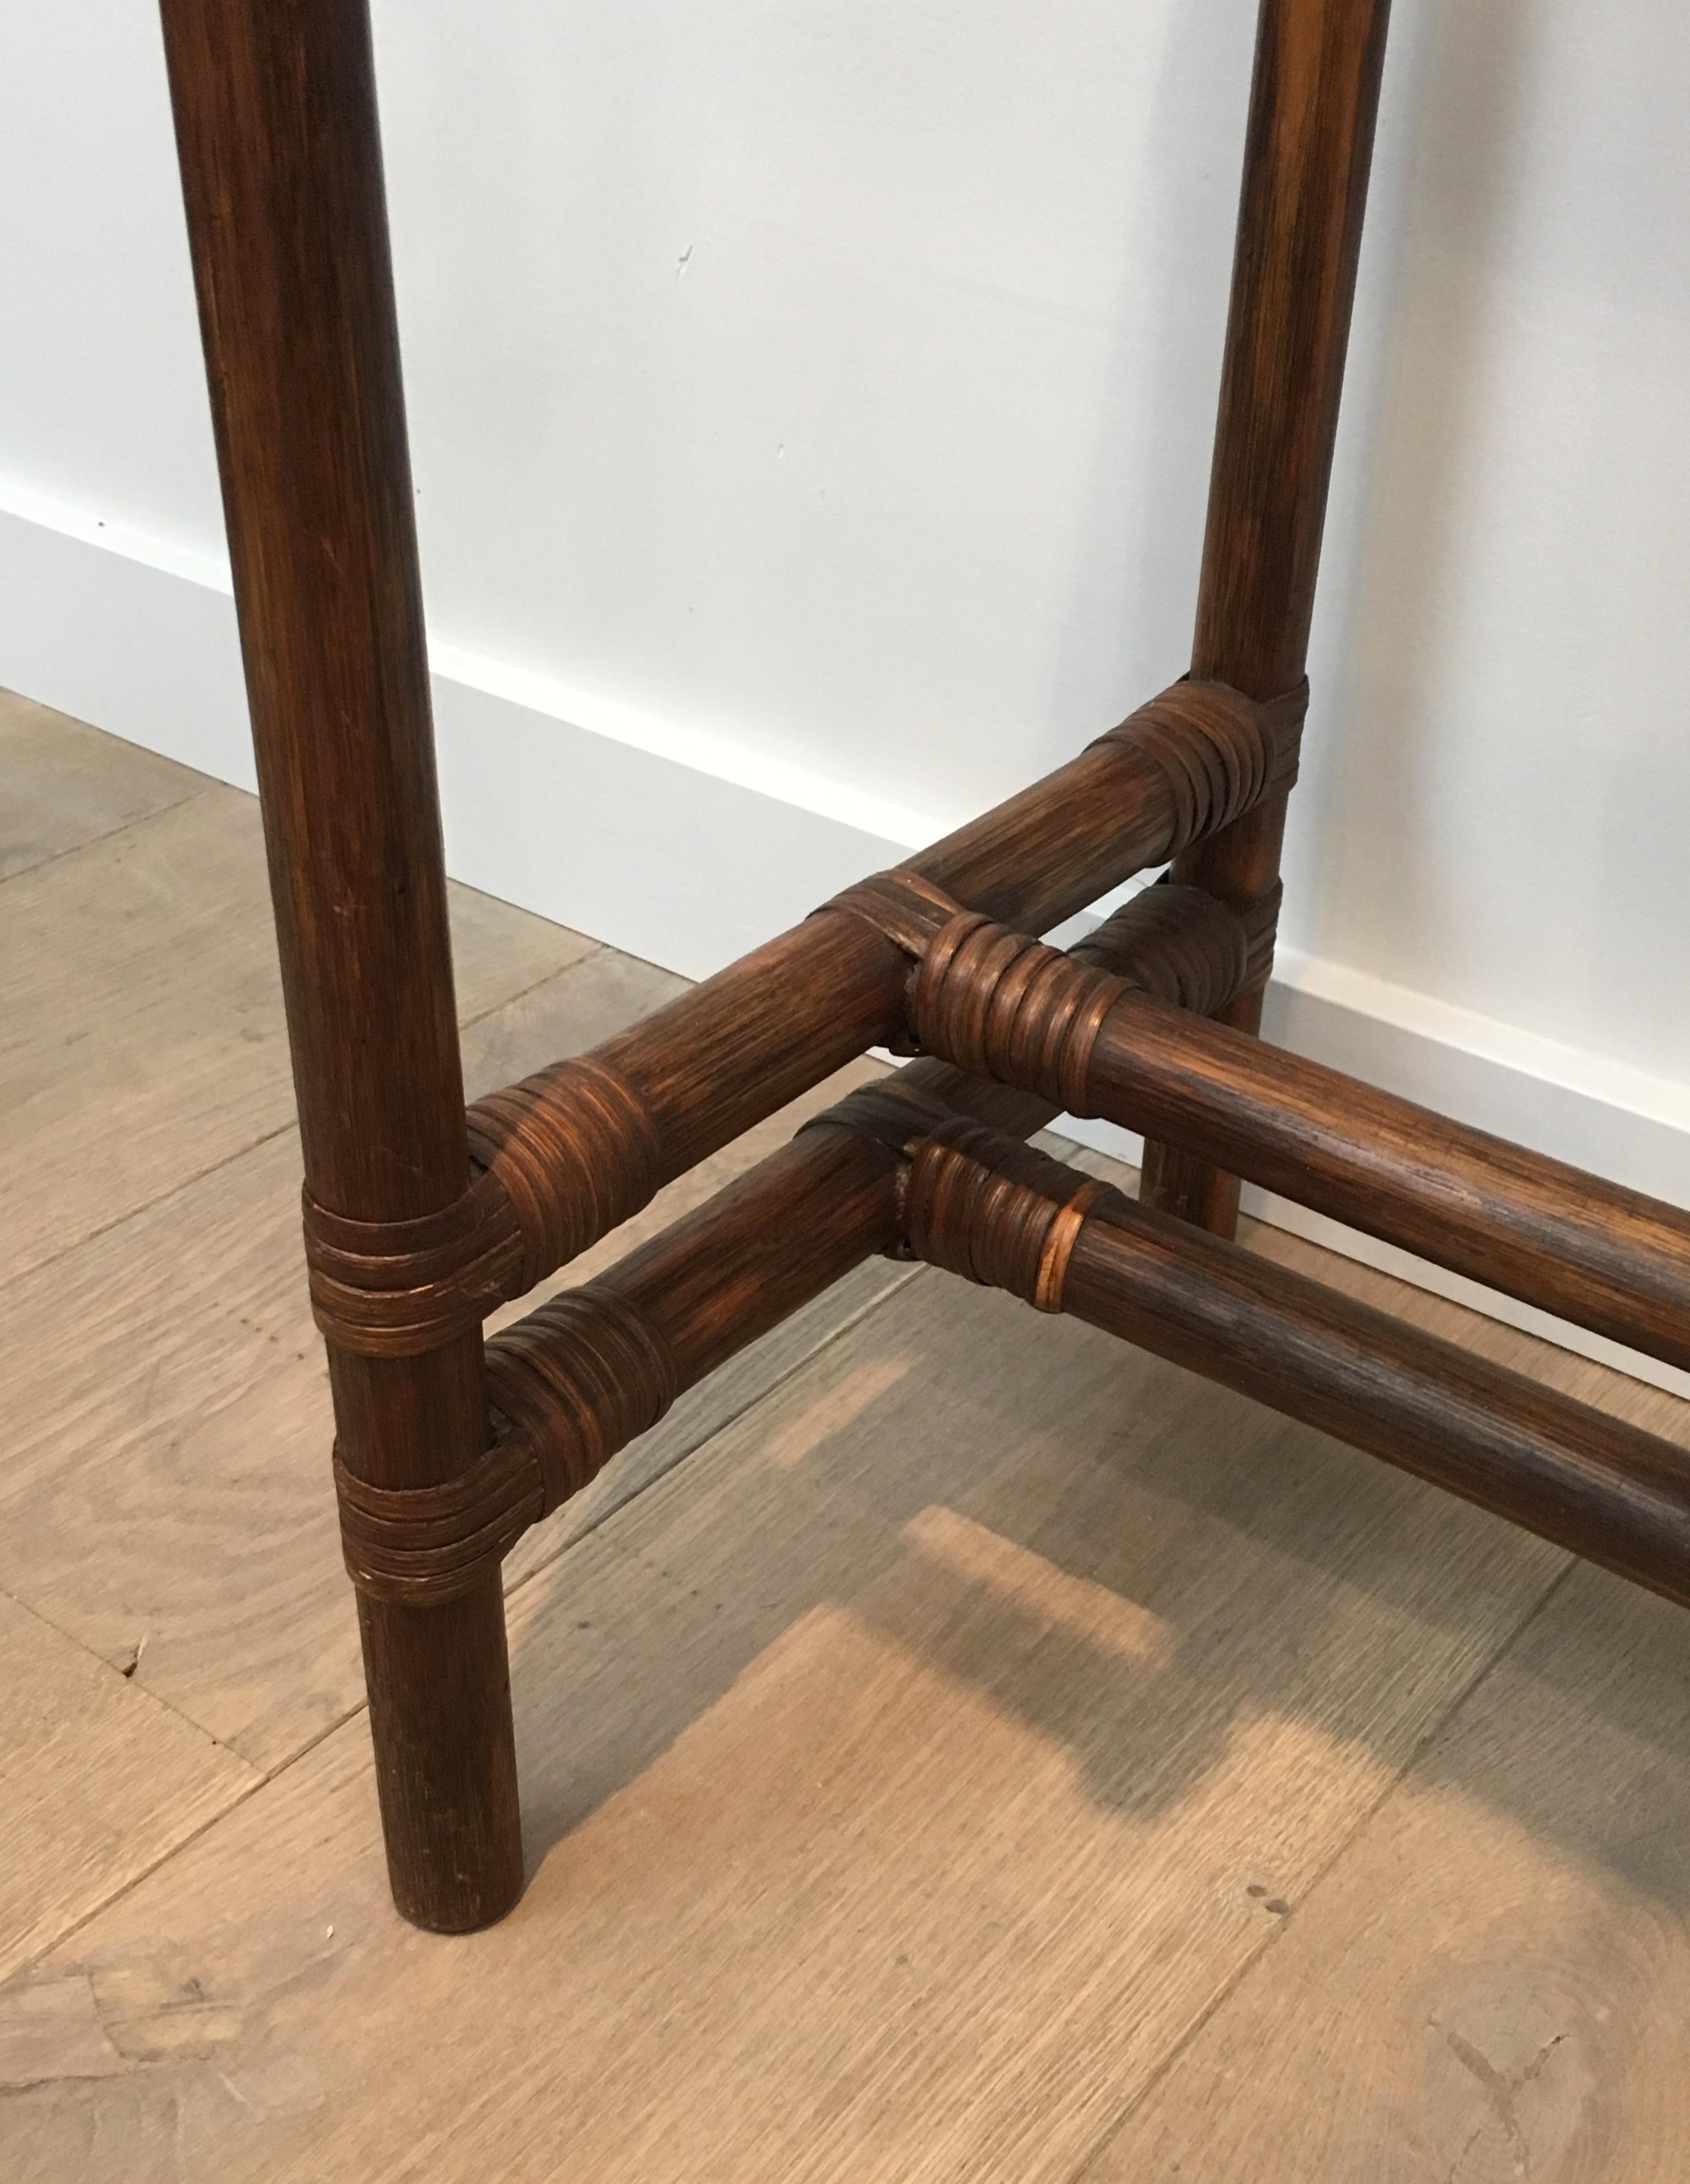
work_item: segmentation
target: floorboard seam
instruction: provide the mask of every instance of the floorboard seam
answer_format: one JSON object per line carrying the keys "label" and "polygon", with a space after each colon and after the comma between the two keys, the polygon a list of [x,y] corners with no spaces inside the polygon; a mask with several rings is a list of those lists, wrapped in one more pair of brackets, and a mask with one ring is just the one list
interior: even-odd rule
{"label": "floorboard seam", "polygon": [[42,1947],[13,1968],[0,1984],[0,1994],[23,1980],[92,1921],[158,1873],[164,1866],[190,1848],[264,1787],[266,1778],[253,1769],[253,1779],[241,1787],[219,1810],[208,1815],[156,1858],[69,1921]]}
{"label": "floorboard seam", "polygon": [[[1541,1615],[1579,1565],[1579,1558],[1570,1553],[1538,1596],[1414,1746],[1409,1755],[1318,1867],[1296,1908],[1296,1918],[1309,1916],[1318,1894],[1431,1749]],[[1226,2005],[1266,1954],[1285,1938],[1292,1922],[1287,1920],[1266,1935],[1191,2020],[1135,2093],[1070,2172],[1065,2184],[1084,2184],[1098,2161],[1207,2026]]]}
{"label": "floorboard seam", "polygon": [[[141,1870],[82,1911],[15,1966],[0,1981],[0,1991],[26,1975],[88,1922],[183,1851],[264,1786],[268,1778],[254,1763],[158,1693],[142,1685],[147,1697],[247,1770],[248,1778],[215,1813],[208,1814]],[[31,1603],[8,1589],[0,1589],[0,1597],[47,1629],[84,1655],[122,1678],[106,1658]]]}
{"label": "floorboard seam", "polygon": [[[220,1159],[178,1179],[153,1197],[100,1224],[42,1258],[13,1273],[0,1275],[0,1295],[11,1286],[58,1265],[87,1244],[108,1236],[129,1223],[158,1209],[182,1191],[192,1188],[291,1132],[297,1134],[297,1122],[290,1118]],[[585,955],[490,1005],[462,1022],[460,1031],[470,1030],[557,977],[565,976],[603,950],[604,944],[594,942]]]}
{"label": "floorboard seam", "polygon": [[611,1523],[729,1429],[743,1420],[817,1362],[837,1341],[858,1327],[920,1278],[925,1269],[915,1267],[826,1332],[814,1346],[737,1408],[713,1424],[706,1433],[623,1499],[614,1502],[513,1585],[505,1595],[508,1601],[608,1524]]}
{"label": "floorboard seam", "polygon": [[131,1222],[160,1207],[174,1197],[290,1133],[297,1134],[297,1123],[291,1119],[277,1125],[236,1150],[174,1182],[154,1196],[102,1223],[40,1260],[0,1278],[0,1293],[58,1265],[84,1246],[110,1235]]}
{"label": "floorboard seam", "polygon": [[265,1779],[264,1771],[233,1746],[147,1684],[134,1681],[133,1672],[125,1672],[73,1631],[67,1629],[23,1595],[8,1587],[0,1588],[0,1598],[56,1635],[73,1648],[133,1687],[204,1739],[211,1747],[225,1753],[253,1773],[255,1786]]}
{"label": "floorboard seam", "polygon": [[136,815],[106,830],[52,852],[37,861],[0,876],[0,886],[42,873],[68,858],[112,843],[120,836],[181,810],[225,784],[207,781],[203,786],[190,790],[182,796]]}
{"label": "floorboard seam", "polygon": [[[502,1010],[512,1006],[555,980],[569,978],[608,949],[608,944],[581,935],[589,944],[581,955],[557,967],[472,1014],[459,1019],[459,1035],[480,1026]],[[557,931],[574,932],[574,928],[558,927]]]}

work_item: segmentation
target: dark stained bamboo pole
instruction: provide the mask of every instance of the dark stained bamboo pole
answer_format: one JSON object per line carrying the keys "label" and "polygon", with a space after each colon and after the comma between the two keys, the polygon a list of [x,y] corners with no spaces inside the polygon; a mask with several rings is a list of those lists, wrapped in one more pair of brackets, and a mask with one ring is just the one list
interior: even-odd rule
{"label": "dark stained bamboo pole", "polygon": [[1131,1128],[1155,1132],[1283,1195],[1624,1345],[1690,1370],[1690,1213],[1463,1124],[1226,1028],[1134,994],[1119,1003],[1101,1033],[1088,1074],[1099,1112]]}
{"label": "dark stained bamboo pole", "polygon": [[[547,1353],[566,1375],[582,1339],[579,1299],[620,1298],[631,1306],[669,1352],[677,1395],[811,1301],[862,1261],[894,1245],[898,1234],[898,1134],[916,1134],[939,1117],[964,1116],[1011,1139],[1030,1138],[1061,1112],[1059,1101],[926,1056],[906,1065],[868,1095],[855,1094],[814,1117],[793,1140],[578,1290],[565,1290],[489,1342],[495,1384],[515,1351]],[[1244,961],[1242,935],[1231,948],[1212,908],[1196,920],[1163,889],[1131,900],[1069,952],[1076,965],[1117,975],[1155,977],[1187,1005],[1198,1006],[1222,991],[1230,964]],[[1183,929],[1186,945],[1170,951],[1170,934]]]}
{"label": "dark stained bamboo pole", "polygon": [[1185,1224],[1130,1206],[1085,1225],[1069,1265],[1064,1309],[1085,1320],[1359,1447],[1670,1598],[1690,1605],[1690,1452]]}
{"label": "dark stained bamboo pole", "polygon": [[[1295,1201],[1604,1335],[1690,1370],[1690,1213],[1447,1118],[1276,1047],[1153,994],[978,918],[954,918],[926,951],[909,991],[909,1023],[930,1054],[1182,1147]],[[1215,908],[1209,897],[1175,888],[1171,896]]]}
{"label": "dark stained bamboo pole", "polygon": [[[1301,719],[1301,700],[1262,706],[1222,686],[1187,679],[1150,701],[1061,769],[906,862],[844,892],[798,925],[587,1053],[567,1058],[478,1101],[470,1114],[471,1148],[479,1166],[472,1299],[458,1299],[465,1312],[523,1294],[648,1202],[655,1191],[865,1049],[900,1036],[910,957],[954,900],[1041,930],[1200,833],[1219,814],[1241,812],[1292,773]],[[354,1236],[329,1235],[320,1223],[311,1255],[325,1331],[335,1329],[336,1297],[370,1287],[374,1257]],[[1170,889],[1228,920],[1232,913],[1202,891]],[[1254,950],[1266,929],[1242,921]],[[369,1307],[351,1298],[366,1332]]]}
{"label": "dark stained bamboo pole", "polygon": [[[658,1128],[664,1181],[682,1173],[871,1046],[900,1032],[909,956],[859,918],[829,907],[745,956],[598,1048],[594,1057],[633,1087]],[[906,867],[978,911],[1029,931],[1044,932],[1159,860],[1174,821],[1162,777],[1138,761],[1130,745],[1101,740],[1036,784],[907,861]]]}
{"label": "dark stained bamboo pole", "polygon": [[[367,1222],[403,1222],[436,1212],[465,1190],[468,1172],[423,627],[368,24],[364,0],[163,0],[167,53],[234,571],[309,1191],[331,1211]],[[364,1599],[360,1609],[380,1792],[395,1901],[407,1917],[428,1928],[468,1930],[499,1917],[520,1891],[521,1858],[503,1606],[497,1573],[465,1597],[427,1611]],[[381,1487],[429,1485],[471,1468],[486,1446],[482,1345],[475,1333],[424,1356],[388,1359],[330,1351],[340,1454],[350,1472]]]}
{"label": "dark stained bamboo pole", "polygon": [[[1304,675],[1384,54],[1389,0],[1262,0],[1192,670],[1264,699],[1291,688]],[[1175,875],[1245,911],[1276,891],[1286,808],[1280,795],[1183,854]],[[1149,1145],[1144,1162],[1145,1201],[1224,1236],[1237,1229],[1238,1179],[1166,1145]],[[1259,1029],[1260,989],[1234,1000],[1223,1020],[1245,1033]]]}
{"label": "dark stained bamboo pole", "polygon": [[1166,1216],[1139,1206],[1019,1144],[955,1128],[914,1149],[905,1196],[906,1232],[919,1256],[1077,1318],[1369,1451],[1666,1596],[1690,1605],[1690,1452]]}

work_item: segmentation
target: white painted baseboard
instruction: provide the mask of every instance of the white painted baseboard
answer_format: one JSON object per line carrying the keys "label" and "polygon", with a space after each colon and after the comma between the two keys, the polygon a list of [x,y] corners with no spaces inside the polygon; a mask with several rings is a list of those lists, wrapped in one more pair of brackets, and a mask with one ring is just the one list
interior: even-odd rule
{"label": "white painted baseboard", "polygon": [[[690,977],[704,976],[803,916],[818,901],[955,822],[944,815],[919,815],[702,736],[677,732],[632,710],[448,646],[434,646],[434,699],[448,866],[463,881]],[[244,788],[255,787],[228,568],[24,496],[0,491],[0,684]]]}
{"label": "white painted baseboard", "polygon": [[[943,832],[965,814],[920,813],[504,664],[436,644],[434,687],[448,866],[459,879],[690,977],[703,976],[795,921],[834,890]],[[0,493],[0,683],[247,789],[253,784],[227,567],[14,490]],[[1345,969],[1286,950],[1270,997],[1269,1035],[1289,1047],[1457,1117],[1681,1205],[1690,1203],[1690,1089]],[[1255,1193],[1246,1203],[1270,1221],[1688,1397],[1690,1379],[1281,1201]],[[1070,1121],[1061,1126],[1074,1138],[1136,1161],[1137,1141],[1111,1126]]]}

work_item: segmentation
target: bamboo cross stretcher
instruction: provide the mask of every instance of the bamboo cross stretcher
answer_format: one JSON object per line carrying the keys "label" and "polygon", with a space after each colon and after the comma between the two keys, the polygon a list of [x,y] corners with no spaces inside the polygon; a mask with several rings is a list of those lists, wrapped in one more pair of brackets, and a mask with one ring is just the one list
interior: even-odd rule
{"label": "bamboo cross stretcher", "polygon": [[[513,1543],[706,1374],[877,1251],[917,1258],[1087,1321],[1379,1455],[1663,1593],[1690,1602],[1690,1460],[1674,1446],[1244,1252],[1233,1241],[1240,1176],[1655,1357],[1690,1367],[1690,1217],[1263,1045],[1256,1037],[1277,917],[1279,849],[1307,700],[1304,666],[1383,53],[1386,0],[1263,0],[1192,671],[1043,781],[896,869],[844,891],[798,926],[598,1048],[464,1107],[455,1022],[423,627],[365,0],[162,0],[169,62],[232,554],[301,1119],[309,1279],[331,1366],[345,1558],[358,1592],[380,1790],[395,1902],[419,1925],[456,1931],[497,1919],[520,1892],[522,1861],[499,1562]],[[483,1321],[625,1222],[668,1183],[874,1045],[920,1057],[810,1122],[791,1144],[619,1264],[483,1342]],[[1149,1139],[1138,1203],[1024,1145],[1064,1109],[1142,1130]],[[1034,939],[1137,872],[1170,869],[1065,956]]]}

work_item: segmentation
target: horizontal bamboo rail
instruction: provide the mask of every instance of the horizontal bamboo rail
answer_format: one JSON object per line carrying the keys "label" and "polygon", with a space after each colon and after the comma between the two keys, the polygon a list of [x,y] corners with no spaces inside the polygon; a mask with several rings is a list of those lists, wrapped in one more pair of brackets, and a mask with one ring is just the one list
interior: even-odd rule
{"label": "horizontal bamboo rail", "polygon": [[[474,1188],[426,1223],[375,1223],[306,1198],[306,1247],[320,1327],[339,1348],[374,1357],[418,1357],[477,1325],[503,1301],[519,1297],[646,1206],[659,1190],[862,1053],[902,1032],[910,935],[953,895],[1042,929],[1288,781],[1294,773],[1304,693],[1263,706],[1217,684],[1187,682],[1149,701],[1052,776],[862,889],[850,889],[804,922],[585,1055],[574,1055],[470,1106],[470,1148],[479,1166]],[[1215,899],[1183,888],[1195,916]],[[907,909],[886,930],[888,900]]]}
{"label": "horizontal bamboo rail", "polygon": [[981,920],[958,917],[928,946],[911,988],[911,1025],[925,1047],[953,1061],[1168,1142],[1298,1202],[1664,1362],[1690,1369],[1690,1213],[1473,1128],[1142,994]]}
{"label": "horizontal bamboo rail", "polygon": [[[600,1275],[550,1300],[486,1346],[492,1404],[500,1429],[481,1461],[446,1483],[402,1490],[370,1485],[341,1465],[337,1471],[345,1560],[361,1593],[392,1604],[436,1606],[470,1592],[530,1525],[584,1486],[620,1447],[656,1423],[681,1393],[822,1292],[861,1261],[896,1245],[899,1233],[899,1156],[905,1143],[959,1114],[1015,1138],[1032,1134],[1057,1112],[1048,1100],[923,1058],[814,1117],[793,1141]],[[1157,889],[1126,905],[1074,950],[1076,961],[1149,983],[1172,1001],[1196,1009],[1219,1006],[1249,969],[1248,940],[1242,923],[1212,899],[1188,890]]]}
{"label": "horizontal bamboo rail", "polygon": [[1109,1190],[1031,1149],[970,1125],[948,1125],[915,1149],[905,1196],[906,1233],[918,1256],[1085,1321],[1361,1448],[1673,1600],[1690,1604],[1690,1452]]}
{"label": "horizontal bamboo rail", "polygon": [[[972,908],[1031,932],[1044,932],[1135,874],[1168,861],[1181,847],[1293,781],[1306,691],[1260,705],[1215,684],[1181,683],[1154,699],[1044,779],[909,860],[899,869]],[[619,1081],[645,1117],[642,1184],[654,1189],[690,1168],[865,1050],[898,1035],[908,962],[885,935],[848,910],[830,905],[592,1051],[542,1073],[553,1099],[592,1070]],[[605,1234],[586,1231],[545,1273]],[[554,1169],[568,1167],[571,1148],[562,1140],[550,1150]],[[488,1128],[482,1139],[494,1162],[502,1140]]]}
{"label": "horizontal bamboo rail", "polygon": [[[471,1187],[433,1217],[397,1223],[350,1217],[306,1193],[306,1248],[317,1322],[327,1339],[346,1352],[393,1358],[427,1353],[478,1326],[500,1302],[521,1296],[635,1213],[663,1186],[874,1045],[900,1039],[911,955],[927,930],[956,906],[949,887],[1038,926],[1055,921],[1231,811],[1242,811],[1294,772],[1304,693],[1263,706],[1218,686],[1184,682],[1152,700],[1043,782],[898,868],[845,891],[798,926],[589,1052],[568,1058],[471,1105],[468,1139],[477,1172]],[[1170,891],[1193,933],[1217,915],[1247,933],[1251,978],[1265,978],[1273,912],[1243,922],[1199,889]],[[1181,939],[1165,918],[1158,938],[1177,948]]]}
{"label": "horizontal bamboo rail", "polygon": [[1189,1021],[1148,1000],[1120,1011],[1097,1056],[1098,1089],[1112,1112],[1149,1115],[1148,1080],[1155,1079],[1155,1126],[1168,1139],[1205,1153],[1265,1187],[1584,1327],[1676,1366],[1690,1369],[1690,1217],[1679,1208],[1459,1123],[1224,1027]]}

